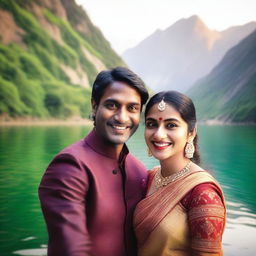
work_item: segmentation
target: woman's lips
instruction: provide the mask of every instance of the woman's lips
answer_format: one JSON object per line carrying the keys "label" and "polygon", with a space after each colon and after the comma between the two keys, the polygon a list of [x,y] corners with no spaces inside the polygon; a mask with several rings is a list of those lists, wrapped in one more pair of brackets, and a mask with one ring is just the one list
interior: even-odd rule
{"label": "woman's lips", "polygon": [[154,145],[155,149],[160,150],[164,150],[165,149],[171,145],[173,144],[170,142],[154,142],[153,140],[152,144]]}

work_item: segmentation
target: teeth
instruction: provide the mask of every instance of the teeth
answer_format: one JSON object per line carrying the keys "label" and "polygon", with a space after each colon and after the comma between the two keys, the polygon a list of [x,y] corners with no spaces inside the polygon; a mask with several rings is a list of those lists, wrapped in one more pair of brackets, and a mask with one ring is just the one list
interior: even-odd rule
{"label": "teeth", "polygon": [[117,129],[118,130],[125,130],[126,128],[127,127],[115,126],[113,124],[113,128]]}
{"label": "teeth", "polygon": [[160,143],[154,142],[154,145],[161,147],[168,146],[172,143]]}

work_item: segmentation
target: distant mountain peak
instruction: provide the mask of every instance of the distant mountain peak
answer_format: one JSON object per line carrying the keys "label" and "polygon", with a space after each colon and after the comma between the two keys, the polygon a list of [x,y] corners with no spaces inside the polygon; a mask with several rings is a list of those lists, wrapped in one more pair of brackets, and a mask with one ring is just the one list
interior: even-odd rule
{"label": "distant mountain peak", "polygon": [[187,18],[183,18],[179,20],[167,28],[165,31],[167,34],[176,33],[180,34],[179,33],[187,34],[189,36],[188,37],[192,34],[199,35],[199,37],[204,37],[202,38],[208,37],[212,32],[216,33],[216,32],[209,29],[206,25],[201,19],[200,17],[196,15],[193,15]]}
{"label": "distant mountain peak", "polygon": [[187,26],[191,26],[204,25],[206,28],[206,26],[199,16],[195,15],[193,15],[187,18],[183,18],[174,23],[173,26],[178,24],[180,25]]}
{"label": "distant mountain peak", "polygon": [[195,23],[199,22],[203,23],[203,22],[199,16],[197,15],[193,15],[186,19],[187,21]]}
{"label": "distant mountain peak", "polygon": [[175,89],[183,92],[187,90],[200,78],[208,74],[220,61],[228,50],[235,45],[241,40],[250,34],[256,27],[256,22],[251,22],[242,26],[238,26],[232,27],[224,31],[219,31],[213,30],[207,27],[198,15],[193,15],[186,18],[182,18],[164,30],[157,30],[142,41],[137,46],[125,51],[122,55],[129,66],[140,75],[144,80],[152,89],[157,91],[169,89]]}
{"label": "distant mountain peak", "polygon": [[194,29],[194,30],[198,30],[202,31],[204,30],[208,31],[211,31],[207,26],[201,19],[199,16],[195,15],[192,16],[186,19],[187,26],[191,25]]}

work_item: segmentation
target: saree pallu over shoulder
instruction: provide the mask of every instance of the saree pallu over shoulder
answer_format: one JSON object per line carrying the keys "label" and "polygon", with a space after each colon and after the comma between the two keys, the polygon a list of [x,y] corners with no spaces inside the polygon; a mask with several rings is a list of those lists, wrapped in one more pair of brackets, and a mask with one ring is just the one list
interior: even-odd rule
{"label": "saree pallu over shoulder", "polygon": [[[168,184],[167,186],[161,188],[138,203],[134,215],[134,227],[139,247],[143,246],[143,245],[152,232],[165,217],[166,215],[170,213],[186,194],[192,189],[196,186],[203,183],[211,183],[215,185],[218,192],[224,203],[224,196],[220,186],[216,180],[206,171],[197,171],[195,172],[191,172],[181,179],[180,179]],[[225,213],[225,208],[217,209],[215,210],[221,211],[224,219]],[[156,172],[156,169],[153,169],[150,174],[152,179]]]}

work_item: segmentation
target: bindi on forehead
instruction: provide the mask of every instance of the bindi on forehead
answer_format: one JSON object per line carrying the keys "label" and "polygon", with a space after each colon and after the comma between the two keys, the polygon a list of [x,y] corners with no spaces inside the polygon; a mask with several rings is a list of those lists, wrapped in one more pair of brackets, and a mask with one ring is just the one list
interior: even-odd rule
{"label": "bindi on forehead", "polygon": [[159,121],[162,121],[164,119],[161,117],[159,117]]}

